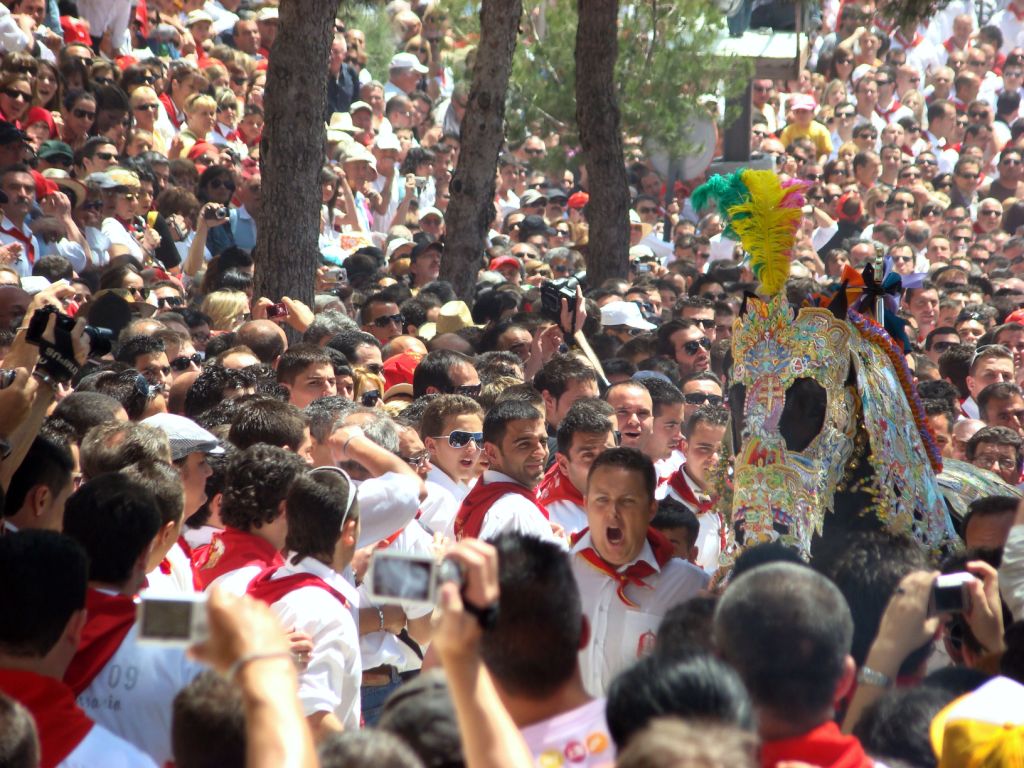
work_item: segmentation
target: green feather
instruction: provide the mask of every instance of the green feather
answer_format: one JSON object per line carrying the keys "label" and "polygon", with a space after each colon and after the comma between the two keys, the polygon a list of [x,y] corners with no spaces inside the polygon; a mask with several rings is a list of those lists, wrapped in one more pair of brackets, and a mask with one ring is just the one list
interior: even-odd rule
{"label": "green feather", "polygon": [[[744,204],[750,200],[750,193],[742,177],[742,171],[738,171],[728,176],[715,175],[692,192],[692,203],[695,211],[702,212],[713,199],[717,209],[727,227],[722,234],[736,241],[740,239],[733,227],[728,211],[736,206]],[[746,218],[746,214],[739,217]]]}

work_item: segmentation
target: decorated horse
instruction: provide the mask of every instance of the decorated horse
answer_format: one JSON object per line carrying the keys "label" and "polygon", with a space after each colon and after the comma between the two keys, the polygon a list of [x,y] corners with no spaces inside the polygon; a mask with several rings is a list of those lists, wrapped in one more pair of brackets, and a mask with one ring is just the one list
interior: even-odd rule
{"label": "decorated horse", "polygon": [[760,285],[759,296],[748,295],[733,328],[729,391],[735,453],[730,509],[724,510],[730,535],[722,563],[726,566],[745,547],[774,540],[796,549],[805,559],[831,556],[855,530],[883,530],[895,536],[910,536],[928,551],[939,552],[957,541],[951,515],[961,516],[970,500],[993,493],[1019,495],[993,475],[958,462],[942,486],[943,460],[931,434],[899,341],[903,329],[894,312],[881,309],[898,295],[898,275],[877,284],[871,267],[847,280],[829,301],[794,309],[784,291],[789,274],[790,255],[803,204],[801,184],[782,184],[773,172],[744,170],[727,177],[716,176],[693,193],[697,210],[713,199],[729,224],[724,234],[741,242]]}

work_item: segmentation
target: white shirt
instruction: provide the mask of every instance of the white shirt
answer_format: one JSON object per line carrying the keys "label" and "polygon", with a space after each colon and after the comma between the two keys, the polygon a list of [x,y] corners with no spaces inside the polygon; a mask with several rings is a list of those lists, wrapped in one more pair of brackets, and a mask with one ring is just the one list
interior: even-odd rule
{"label": "white shirt", "polygon": [[147,575],[147,591],[161,595],[190,594],[195,592],[192,568],[190,560],[176,540],[166,555],[166,559],[170,567],[170,573],[165,574],[159,566]]}
{"label": "white shirt", "polygon": [[[29,262],[28,255],[22,241],[6,232],[0,231],[0,245],[5,245],[16,242],[23,245],[16,261],[9,264],[18,273],[20,277],[31,276],[33,264]],[[19,229],[32,240],[34,252],[34,259],[38,261],[42,252],[40,242],[33,234],[26,222]],[[0,221],[0,229],[6,230],[13,229],[18,229],[5,214]]]}
{"label": "white shirt", "polygon": [[978,404],[973,397],[969,397],[961,403],[961,409],[967,418],[976,419],[980,420],[980,412]]}
{"label": "white shirt", "polygon": [[574,502],[566,500],[559,500],[545,504],[545,508],[549,511],[549,522],[559,524],[565,531],[567,535],[571,535],[587,527],[588,523],[585,509]]}
{"label": "white shirt", "polygon": [[[497,499],[485,515],[479,537],[485,540],[494,538],[504,532],[509,531],[535,536],[544,540],[552,541],[565,548],[565,542],[554,535],[550,525],[536,505],[516,493],[509,493]],[[501,482],[519,484],[513,478],[494,470],[486,470],[481,480],[486,483]]]}
{"label": "white shirt", "polygon": [[208,593],[216,586],[230,594],[237,596],[245,594],[251,581],[265,569],[260,565],[249,565],[224,573],[209,583],[204,591]]}
{"label": "white shirt", "polygon": [[1013,615],[1017,619],[1024,617],[1024,525],[1014,525],[1010,530],[1004,549],[1002,563],[999,569],[999,574],[1000,591]]}
{"label": "white shirt", "polygon": [[131,744],[100,725],[94,725],[85,737],[63,761],[58,764],[58,768],[95,768],[100,765],[106,768],[156,768],[157,764],[147,755]]}
{"label": "white shirt", "polygon": [[307,668],[299,674],[299,697],[306,717],[318,712],[332,712],[347,730],[359,728],[361,713],[360,692],[362,669],[358,630],[354,612],[358,609],[360,598],[355,589],[339,574],[325,564],[308,557],[293,565],[289,555],[285,564],[274,574],[275,578],[301,573],[308,573],[319,577],[348,600],[351,606],[347,608],[330,593],[318,587],[302,587],[287,594],[270,606],[285,627],[309,634],[313,639],[313,649]]}
{"label": "white shirt", "polygon": [[650,590],[630,584],[625,587],[625,595],[639,607],[630,608],[617,596],[618,582],[585,561],[579,552],[593,545],[588,531],[573,548],[572,567],[581,594],[582,606],[591,628],[589,641],[579,657],[584,685],[591,695],[604,696],[614,675],[651,651],[661,619],[669,609],[694,597],[708,584],[709,576],[699,568],[675,557],[662,567],[658,566],[649,543],[645,542],[642,552],[634,562],[643,560],[653,567],[657,573],[644,579]]}
{"label": "white shirt", "polygon": [[[696,560],[697,564],[711,575],[718,569],[721,552],[721,532],[722,522],[717,513],[711,511],[703,514],[689,502],[683,499],[667,482],[658,487],[656,495],[659,499],[668,497],[684,505],[694,513],[700,526],[696,542],[698,553]],[[684,468],[680,473],[696,498],[706,494],[703,490],[698,489]]]}
{"label": "white shirt", "polygon": [[606,702],[601,697],[583,705],[540,722],[524,727],[520,731],[538,766],[559,765],[567,764],[584,768],[595,768],[613,765],[616,756],[615,747],[610,735],[605,715]]}
{"label": "white shirt", "polygon": [[379,477],[357,482],[360,514],[360,535],[357,547],[361,548],[376,543],[404,527],[414,519],[420,503],[417,481],[408,476],[395,473],[387,473]]}
{"label": "white shirt", "polygon": [[[171,759],[170,731],[174,696],[205,668],[189,660],[184,649],[142,644],[138,643],[138,628],[136,624],[128,633],[118,649],[91,683],[77,698],[77,702],[94,721],[143,750],[161,765]],[[107,765],[102,760],[90,765]]]}
{"label": "white shirt", "polygon": [[113,217],[108,217],[102,221],[102,232],[109,240],[112,245],[121,245],[126,247],[134,260],[139,264],[143,264],[145,259],[145,255],[141,246],[134,236],[130,233],[120,221]]}
{"label": "white shirt", "polygon": [[[371,669],[386,665],[395,667],[401,672],[419,669],[422,665],[422,661],[406,643],[388,631],[378,631],[361,636],[359,641],[363,669]],[[402,531],[398,536],[386,549],[390,551],[429,557],[433,558],[435,554],[432,536],[414,519]],[[419,619],[433,612],[431,606],[402,605],[408,619]],[[370,596],[369,585],[364,581],[359,588],[361,605],[371,606],[375,605]]]}

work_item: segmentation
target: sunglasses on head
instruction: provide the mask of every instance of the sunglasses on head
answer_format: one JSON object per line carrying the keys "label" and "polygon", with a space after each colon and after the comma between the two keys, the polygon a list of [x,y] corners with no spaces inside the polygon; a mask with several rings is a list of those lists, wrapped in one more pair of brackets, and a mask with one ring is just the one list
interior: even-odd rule
{"label": "sunglasses on head", "polygon": [[400,313],[397,314],[380,316],[374,319],[373,322],[374,326],[381,328],[385,328],[392,323],[400,326],[404,326],[404,316]]}
{"label": "sunglasses on head", "polygon": [[472,432],[461,430],[454,430],[447,435],[434,436],[434,440],[446,440],[451,447],[457,449],[465,448],[472,441],[478,450],[483,447],[483,432]]}
{"label": "sunglasses on head", "polygon": [[695,355],[701,347],[702,349],[709,350],[711,346],[711,342],[705,337],[702,338],[688,341],[682,344],[682,348],[687,355]]}
{"label": "sunglasses on head", "polygon": [[169,362],[170,368],[176,371],[181,372],[188,370],[193,362],[196,366],[200,366],[203,360],[202,356],[198,353],[194,353],[190,355],[180,356],[175,358]]}
{"label": "sunglasses on head", "polygon": [[701,392],[695,393],[688,393],[683,395],[686,404],[699,406],[706,403],[712,406],[721,406],[724,402],[724,396],[714,395]]}

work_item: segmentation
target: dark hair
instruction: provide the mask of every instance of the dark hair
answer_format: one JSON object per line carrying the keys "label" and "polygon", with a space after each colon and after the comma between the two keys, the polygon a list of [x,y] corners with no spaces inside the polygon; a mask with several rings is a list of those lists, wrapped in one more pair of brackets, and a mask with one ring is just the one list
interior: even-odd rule
{"label": "dark hair", "polygon": [[327,346],[341,352],[351,362],[356,360],[356,351],[359,347],[370,346],[381,348],[380,342],[371,334],[355,329],[351,329],[338,332],[332,336],[328,342]]}
{"label": "dark hair", "polygon": [[70,497],[66,505],[63,524],[64,533],[79,542],[89,557],[89,580],[105,584],[123,585],[131,578],[134,565],[146,552],[160,528],[161,519],[157,501],[152,493],[136,481],[120,473],[107,473],[91,479]]}
{"label": "dark hair", "polygon": [[205,366],[200,374],[192,383],[186,393],[184,404],[184,415],[194,419],[221,403],[226,402],[225,397],[229,392],[256,387],[257,382],[254,373],[247,368],[241,369],[227,368],[215,363]]}
{"label": "dark hair", "polygon": [[436,436],[443,430],[445,420],[450,417],[465,415],[478,415],[483,419],[484,414],[479,404],[471,398],[461,395],[444,394],[434,396],[426,402],[420,419],[419,430],[421,437]]}
{"label": "dark hair", "polygon": [[754,730],[753,706],[740,678],[733,669],[710,654],[699,654],[683,659],[669,659],[649,655],[616,676],[609,687],[605,712],[609,730],[618,750],[623,749],[634,735],[654,719],[665,716],[675,716],[733,724],[746,730]]}
{"label": "dark hair", "polygon": [[481,656],[498,683],[509,693],[539,700],[551,695],[574,677],[578,668],[578,656],[583,630],[583,610],[568,556],[557,545],[529,536],[507,533],[491,541],[498,551],[501,606],[496,625],[483,634]]}
{"label": "dark hair", "polygon": [[713,595],[699,595],[669,609],[663,617],[656,633],[655,654],[661,658],[682,659],[697,655],[714,653],[712,638],[712,621],[718,598]]}
{"label": "dark hair", "polygon": [[332,365],[332,360],[328,352],[316,344],[308,343],[300,343],[288,349],[280,357],[277,367],[277,378],[279,382],[290,384],[311,365]]}
{"label": "dark hair", "polygon": [[692,436],[698,424],[705,423],[711,426],[727,426],[729,419],[729,410],[722,406],[717,406],[706,404],[697,408],[685,422],[682,432],[684,437],[688,439]]}
{"label": "dark hair", "polygon": [[308,421],[311,435],[315,440],[322,443],[327,440],[331,433],[337,420],[356,407],[355,403],[339,395],[319,397],[302,409]]}
{"label": "dark hair", "polygon": [[358,502],[353,501],[350,511],[345,505],[350,491],[350,480],[339,472],[322,470],[299,475],[293,481],[286,497],[286,514],[288,526],[285,548],[294,553],[294,561],[307,557],[330,560],[337,542],[343,531],[342,524],[359,518]]}
{"label": "dark hair", "polygon": [[461,353],[449,350],[433,350],[422,358],[415,370],[413,377],[413,395],[414,399],[426,394],[428,388],[432,387],[443,393],[449,392],[455,386],[450,375],[451,369],[461,365],[473,366],[473,359]]}
{"label": "dark hair", "polygon": [[653,408],[653,414],[657,417],[661,406],[681,405],[685,402],[682,391],[673,384],[658,378],[648,377],[639,381],[650,392]]}
{"label": "dark hair", "polygon": [[395,690],[385,703],[378,725],[379,729],[398,735],[413,749],[427,768],[460,768],[465,765],[458,725],[443,670],[433,669],[422,673]]}
{"label": "dark hair", "polygon": [[917,768],[932,768],[936,761],[930,736],[931,720],[955,698],[947,692],[935,687],[919,686],[912,688],[900,688],[889,690],[865,709],[854,728],[854,734],[861,742],[865,750],[880,761]]}
{"label": "dark hair", "polygon": [[969,522],[976,517],[981,518],[1015,514],[1020,501],[1017,497],[1001,495],[993,495],[976,499],[969,504],[960,524],[961,537],[965,539]]}
{"label": "dark hair", "polygon": [[240,449],[246,449],[253,445],[263,443],[297,451],[304,440],[307,421],[301,410],[295,406],[270,397],[257,397],[247,402],[245,408],[241,409],[233,421],[228,436],[231,443]]}
{"label": "dark hair", "polygon": [[0,625],[0,650],[9,655],[40,658],[46,655],[60,639],[74,613],[84,609],[88,577],[88,559],[81,546],[71,538],[53,531],[31,529],[0,538],[0,582],[6,586],[0,592],[0,616],[7,617]]}
{"label": "dark hair", "polygon": [[831,707],[852,641],[853,621],[841,592],[831,581],[807,567],[784,563],[763,565],[733,580],[716,607],[713,633],[716,645],[723,658],[737,670],[756,704],[784,716],[795,726],[817,724],[823,712]]}
{"label": "dark hair", "polygon": [[1010,382],[996,382],[988,385],[977,395],[977,403],[980,415],[983,420],[988,421],[987,406],[993,400],[1005,400],[1015,396],[1024,396],[1021,389],[1017,384]]}
{"label": "dark hair", "polygon": [[598,468],[605,467],[616,467],[640,473],[645,483],[647,496],[653,501],[657,482],[656,472],[653,464],[649,458],[636,449],[624,447],[614,447],[606,450],[596,457],[588,473],[588,482]]}
{"label": "dark hair", "polygon": [[966,455],[969,462],[974,460],[979,444],[988,443],[999,445],[1009,445],[1014,447],[1018,468],[1021,462],[1022,439],[1017,433],[1007,427],[997,426],[988,426],[981,429],[970,438],[966,445]]}
{"label": "dark hair", "polygon": [[75,432],[76,441],[80,442],[88,431],[93,427],[106,422],[113,421],[116,412],[124,407],[116,399],[108,395],[92,391],[74,391],[61,400],[52,415],[63,420],[72,426]]}
{"label": "dark hair", "polygon": [[590,435],[603,435],[616,429],[613,409],[608,403],[598,398],[584,398],[574,402],[559,425],[557,431],[557,451],[568,457],[575,435],[579,433]]}
{"label": "dark hair", "polygon": [[225,524],[243,531],[248,531],[273,522],[279,517],[279,505],[284,500],[293,481],[309,468],[296,454],[278,447],[264,444],[256,444],[237,453],[230,461],[227,468],[221,513],[221,518]]}
{"label": "dark hair", "polygon": [[14,471],[5,497],[0,496],[4,500],[3,514],[8,517],[12,517],[20,511],[32,489],[40,485],[45,486],[54,498],[71,485],[74,463],[69,449],[43,434],[37,434],[21,462]]}
{"label": "dark hair", "polygon": [[597,380],[597,375],[593,367],[584,362],[574,354],[564,354],[555,356],[546,362],[534,378],[533,385],[539,392],[547,391],[556,401],[565,393],[572,382],[593,382],[596,386]]}
{"label": "dark hair", "polygon": [[161,517],[161,525],[165,526],[172,522],[181,522],[184,509],[184,490],[181,477],[177,470],[167,463],[150,461],[131,465],[122,470],[125,475],[153,494]]}
{"label": "dark hair", "polygon": [[670,497],[666,497],[658,501],[657,513],[651,522],[651,527],[660,530],[686,529],[687,538],[691,547],[696,544],[700,526],[696,514],[683,504]]}
{"label": "dark hair", "polygon": [[174,763],[177,768],[244,768],[246,760],[246,732],[245,715],[241,691],[225,678],[211,671],[201,673],[175,695],[173,702],[171,730],[170,736]]}
{"label": "dark hair", "polygon": [[365,729],[334,733],[321,742],[317,750],[320,768],[357,768],[361,766],[368,768],[422,768],[423,764],[416,754],[403,740],[389,732],[376,729]]}
{"label": "dark hair", "polygon": [[91,478],[108,472],[116,472],[130,464],[146,460],[170,462],[171,456],[167,434],[160,429],[146,425],[129,422],[110,421],[92,428],[82,441],[80,449],[80,463],[84,475]]}
{"label": "dark hair", "polygon": [[136,335],[128,338],[120,344],[115,355],[115,360],[134,367],[137,357],[149,354],[155,354],[165,351],[165,345],[162,339],[154,335]]}
{"label": "dark hair", "polygon": [[483,437],[484,441],[500,446],[504,439],[508,424],[513,421],[530,421],[543,420],[543,414],[532,405],[521,400],[510,400],[499,401],[485,416],[483,424]]}

